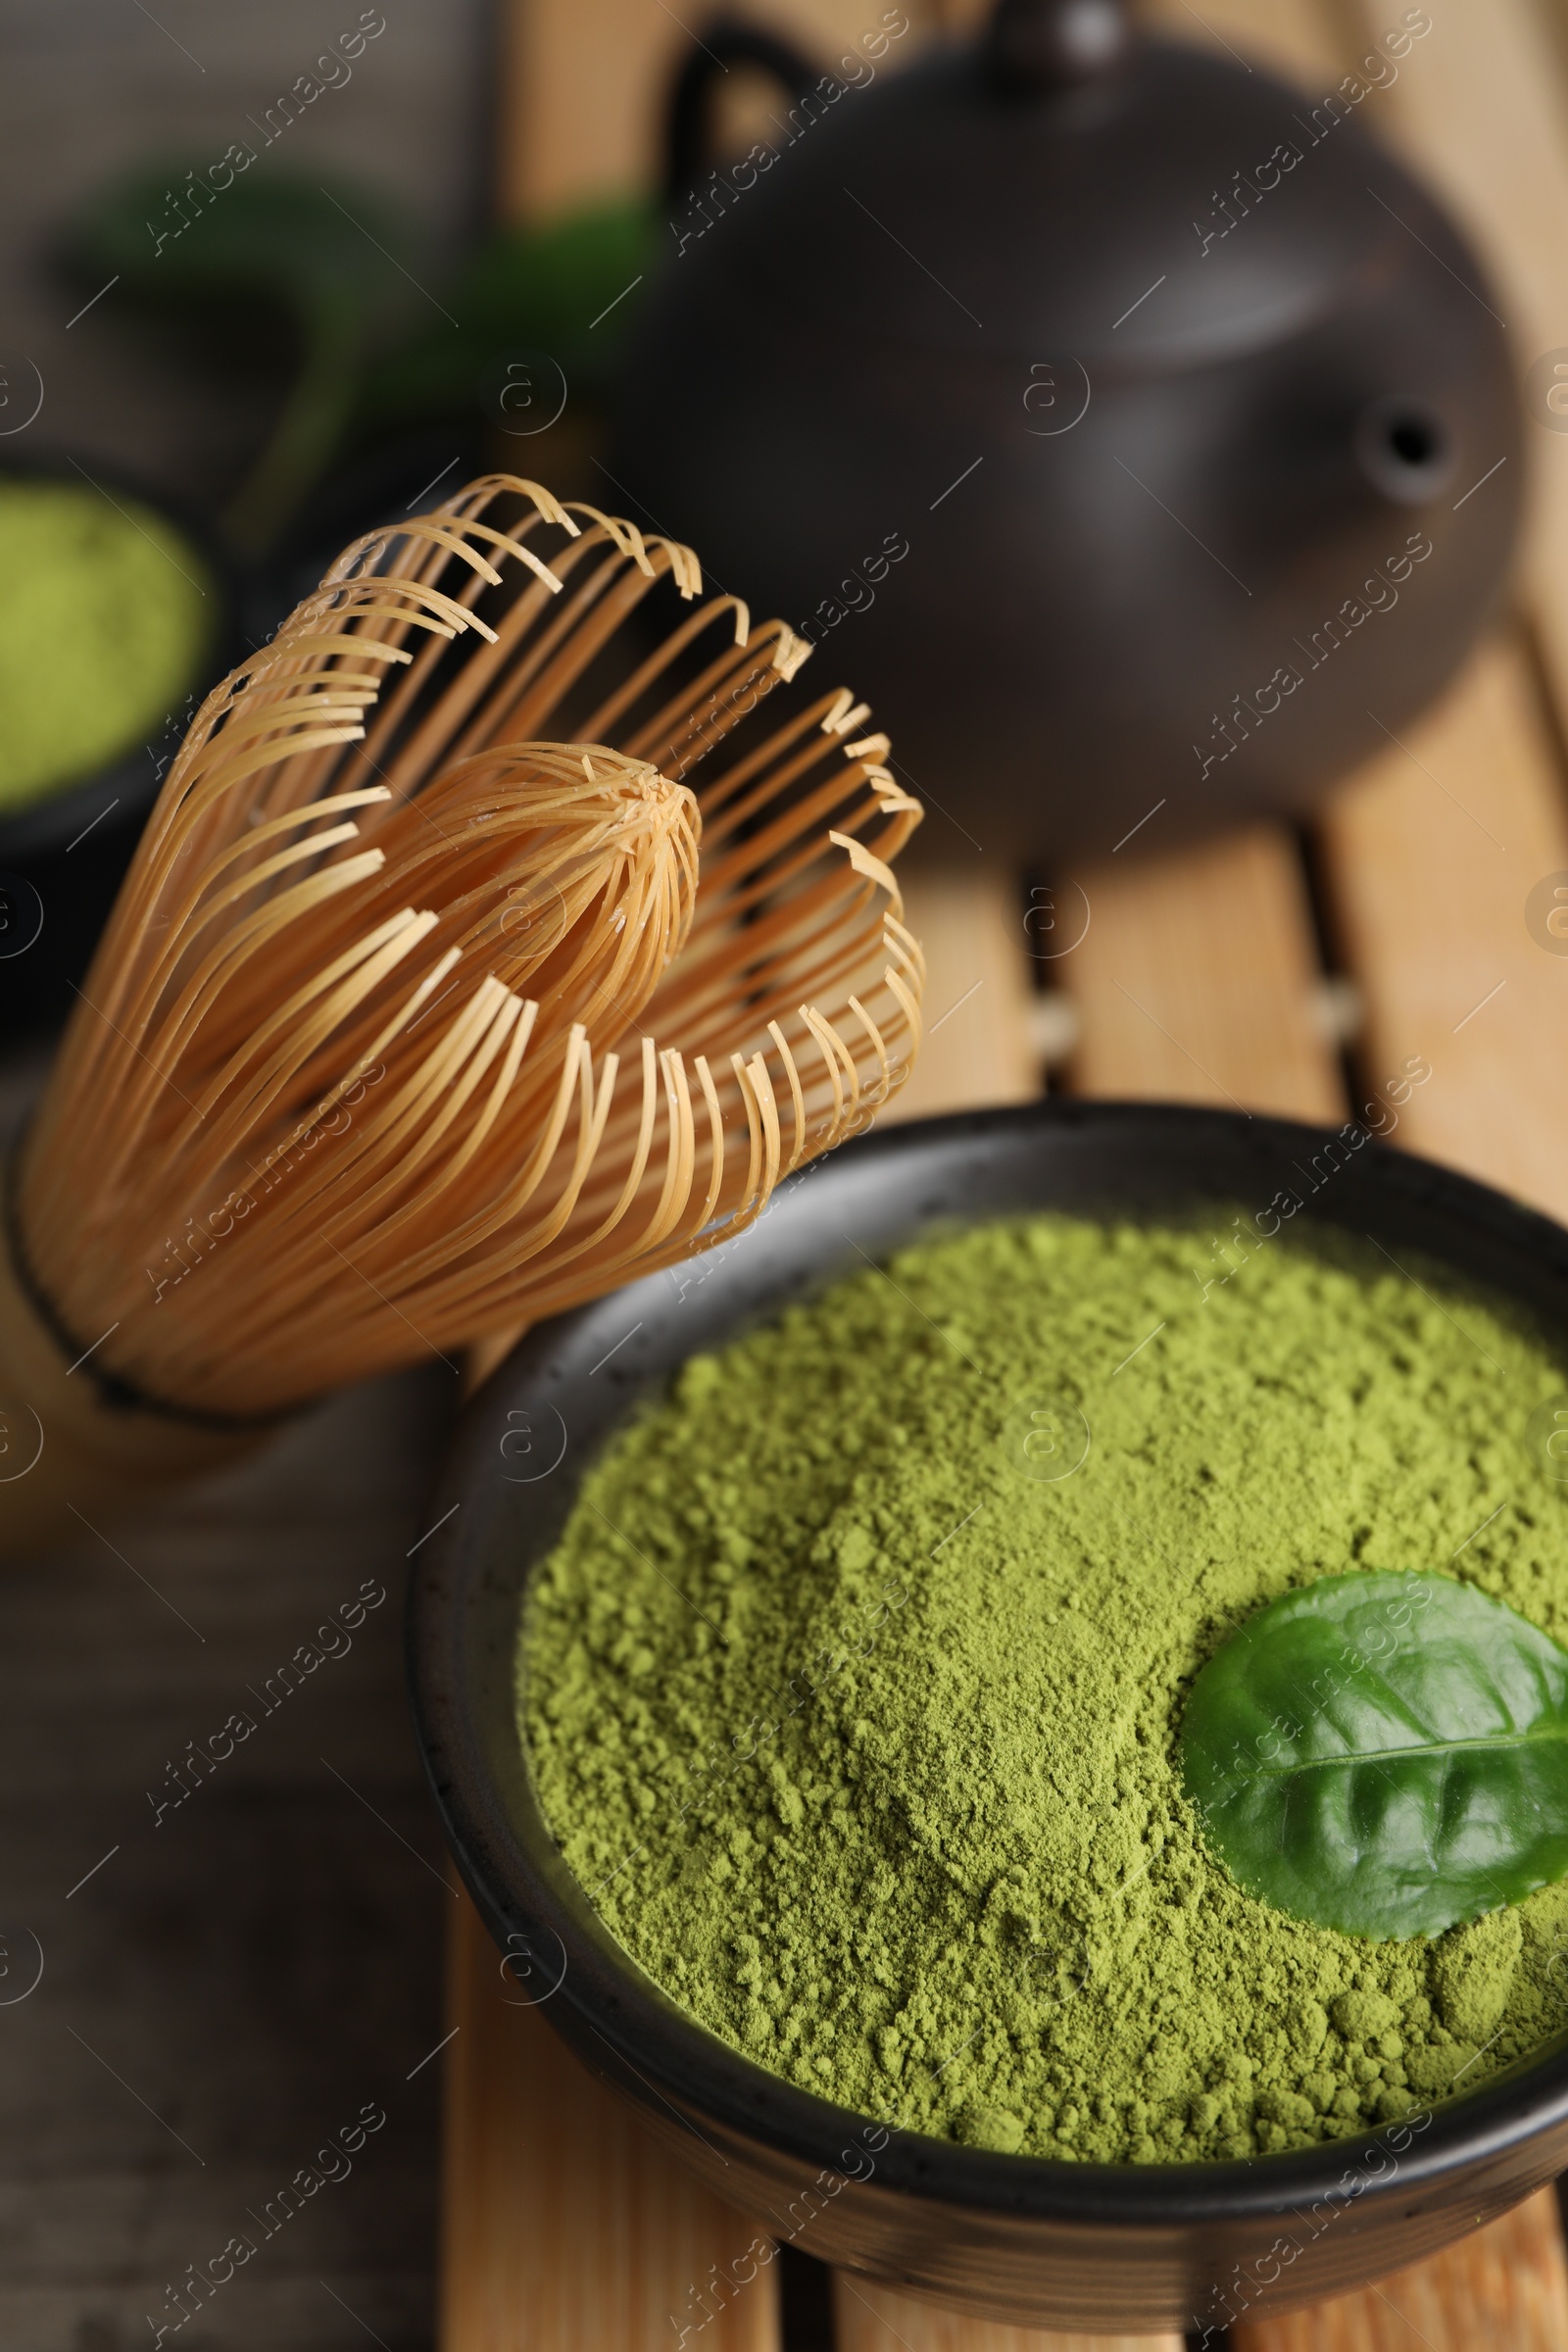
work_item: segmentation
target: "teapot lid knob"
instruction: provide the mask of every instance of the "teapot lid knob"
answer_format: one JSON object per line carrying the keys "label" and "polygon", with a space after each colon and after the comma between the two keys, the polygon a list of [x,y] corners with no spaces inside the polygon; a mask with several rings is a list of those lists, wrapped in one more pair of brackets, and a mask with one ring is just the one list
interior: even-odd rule
{"label": "teapot lid knob", "polygon": [[1094,81],[1120,69],[1137,38],[1123,0],[998,0],[983,40],[983,54],[992,84],[1010,94],[1023,96]]}

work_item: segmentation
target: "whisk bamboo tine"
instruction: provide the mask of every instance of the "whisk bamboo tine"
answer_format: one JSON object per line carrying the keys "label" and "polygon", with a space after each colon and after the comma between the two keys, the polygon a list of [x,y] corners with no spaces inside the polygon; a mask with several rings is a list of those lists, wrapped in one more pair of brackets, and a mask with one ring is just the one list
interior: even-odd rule
{"label": "whisk bamboo tine", "polygon": [[[716,684],[748,650],[749,611],[742,599],[721,594],[688,616],[583,722],[583,731],[596,739],[612,735],[648,690],[698,638],[715,626],[727,610],[735,613],[735,640],[702,673],[646,723],[642,733],[648,744],[655,743],[665,716],[689,708],[692,702],[711,695]],[[634,756],[650,756],[639,738],[627,738],[626,749]]]}
{"label": "whisk bamboo tine", "polygon": [[[517,601],[495,630],[485,626],[491,641],[489,655],[470,664],[465,679],[454,690],[448,713],[438,714],[440,726],[455,728],[483,692],[488,689],[504,660],[504,640],[523,636],[544,618],[544,610],[557,590],[525,586]],[[558,588],[572,585],[578,594],[585,592],[579,574],[586,563],[586,594],[595,598],[618,575],[619,564],[597,566],[589,560],[597,548],[617,545],[605,530],[576,531],[576,544],[562,551],[550,575]],[[547,647],[571,634],[572,620],[559,613],[552,615],[542,645]],[[387,724],[395,726],[409,698],[407,690],[387,713]],[[475,577],[465,590],[465,611],[477,599],[481,583]],[[433,745],[420,745],[417,750],[426,760],[433,756]],[[529,665],[542,658],[539,646],[530,650]],[[643,585],[633,591],[634,601],[647,591]],[[575,598],[565,599],[569,611]]]}
{"label": "whisk bamboo tine", "polygon": [[[529,737],[545,732],[575,683],[646,597],[664,566],[652,566],[652,579],[617,559],[590,566],[588,560],[606,544],[601,533],[586,533],[562,567],[570,592],[558,611],[545,616],[534,644],[519,661],[513,651],[530,621],[525,612],[501,628],[499,658],[479,671],[479,684],[490,692],[488,701],[476,694],[466,733],[453,739],[453,754],[460,757],[479,735],[499,731]],[[594,740],[604,731],[589,727],[583,730]]]}
{"label": "whisk bamboo tine", "polygon": [[726,594],[707,597],[690,549],[512,476],[488,475],[426,514],[357,540],[266,646],[206,698],[171,769],[10,1181],[11,1255],[0,1267],[0,1404],[34,1398],[52,1469],[0,1487],[0,1542],[47,1523],[69,1485],[78,1501],[207,1460],[323,1388],[553,1310],[748,1229],[782,1176],[861,1124],[906,1070],[918,1039],[923,971],[891,866],[919,812],[847,690],[802,701],[790,682],[812,648]]}

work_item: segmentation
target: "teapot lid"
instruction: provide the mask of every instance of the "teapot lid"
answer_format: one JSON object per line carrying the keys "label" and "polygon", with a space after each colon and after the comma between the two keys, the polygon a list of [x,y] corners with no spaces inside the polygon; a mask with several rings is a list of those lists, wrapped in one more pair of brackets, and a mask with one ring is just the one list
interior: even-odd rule
{"label": "teapot lid", "polygon": [[1316,103],[1246,64],[1135,33],[1117,0],[1002,0],[979,43],[942,47],[868,87],[825,75],[729,175],[729,203],[703,234],[710,297],[784,318],[804,336],[1034,360],[1065,355],[1117,375],[1162,372],[1231,356],[1291,335],[1345,303],[1354,285],[1397,275],[1412,238],[1445,247],[1452,237],[1429,204],[1411,220],[1412,189],[1354,120],[1419,33],[1401,30]]}

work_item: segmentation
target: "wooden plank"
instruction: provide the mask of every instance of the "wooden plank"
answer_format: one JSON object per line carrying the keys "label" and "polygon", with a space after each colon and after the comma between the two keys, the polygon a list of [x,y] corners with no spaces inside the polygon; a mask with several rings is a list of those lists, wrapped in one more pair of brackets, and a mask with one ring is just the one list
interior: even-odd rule
{"label": "wooden plank", "polygon": [[1082,1027],[1072,1074],[1076,1091],[1206,1101],[1327,1120],[1343,1117],[1343,1088],[1313,1004],[1318,966],[1295,842],[1276,826],[1259,826],[1170,858],[1121,870],[1104,865],[1078,878],[1090,917],[1082,942],[1058,968],[1079,1005]]}
{"label": "wooden plank", "polygon": [[1151,26],[1175,39],[1227,51],[1249,63],[1253,60],[1312,90],[1336,80],[1343,70],[1335,0],[1202,0],[1199,7],[1186,0],[1149,0],[1137,11]]}
{"label": "wooden plank", "polygon": [[[6,1859],[0,2084],[0,2344],[25,2352],[130,2352],[168,2327],[168,2352],[342,2352],[367,2329],[392,2352],[427,2347],[435,2280],[437,2067],[417,2068],[440,2038],[443,1913],[439,1832],[408,1727],[401,1633],[403,1556],[421,1532],[449,1414],[450,1375],[438,1367],[354,1390],[308,1414],[251,1461],[112,1531],[113,1544],[85,1527],[70,1551],[8,1565],[0,1586],[0,1847]],[[284,2227],[265,2210],[305,2164],[330,2179]],[[238,2231],[254,2249],[220,2288],[187,2285]],[[369,2101],[386,2121],[342,2157],[325,2150]],[[305,1642],[319,1659],[297,1690],[278,1671]],[[24,1999],[18,1957],[41,1947],[42,1978]],[[219,1736],[237,1709],[252,1727],[238,1741]],[[179,2282],[200,2313],[180,2328]]]}
{"label": "wooden plank", "polygon": [[[497,147],[497,205],[502,219],[521,218],[657,187],[662,172],[661,126],[666,87],[691,39],[682,22],[697,20],[650,0],[506,0],[499,16],[499,100],[503,124]],[[883,13],[878,0],[773,0],[765,12],[766,26],[828,65],[863,33],[876,30]],[[912,50],[942,23],[936,0],[902,0],[910,30],[889,59]],[[766,130],[766,115],[760,110],[757,124],[740,140],[741,148]]]}
{"label": "wooden plank", "polygon": [[835,2352],[1181,2352],[1182,2338],[1177,2334],[1100,2335],[1047,2333],[1004,2324],[968,2319],[925,2301],[839,2272],[834,2280]]}
{"label": "wooden plank", "polygon": [[1033,1099],[1041,1090],[1039,1061],[1031,1041],[1029,1019],[1032,993],[1023,898],[1010,873],[946,877],[920,870],[900,873],[907,924],[922,943],[927,964],[926,1033],[913,1072],[889,1105],[890,1122],[958,1109]]}
{"label": "wooden plank", "polygon": [[[579,2066],[534,2006],[515,2005],[519,1986],[503,1977],[498,1953],[466,1893],[454,1909],[449,1963],[451,2052],[446,2077],[440,2344],[450,2352],[663,2352],[687,2322],[703,2322],[699,2296],[714,2265],[725,2271],[751,2244],[758,2227],[729,2210],[645,2135],[628,2106]],[[702,2328],[701,2341],[714,2352],[779,2352],[776,2275],[770,2266]]]}
{"label": "wooden plank", "polygon": [[1527,928],[1526,904],[1538,879],[1568,868],[1568,818],[1554,786],[1554,757],[1516,646],[1502,640],[1487,648],[1437,712],[1409,730],[1368,773],[1339,796],[1324,821],[1325,865],[1335,918],[1367,1006],[1362,1064],[1370,1084],[1396,1072],[1407,1056],[1425,1056],[1433,1070],[1401,1112],[1400,1141],[1488,1180],[1560,1216],[1568,1215],[1568,1094],[1555,1082],[1568,1026],[1568,956],[1548,952]]}
{"label": "wooden plank", "polygon": [[[1488,649],[1445,710],[1405,735],[1333,808],[1324,830],[1332,896],[1368,1003],[1368,1054],[1381,1064],[1393,1040],[1424,1025],[1431,1037],[1435,1075],[1411,1107],[1406,1138],[1560,1214],[1568,1212],[1568,1103],[1541,1079],[1560,1053],[1566,973],[1526,928],[1526,903],[1536,882],[1568,865],[1559,743],[1568,702],[1568,435],[1530,429],[1533,520],[1524,591],[1559,716],[1555,730],[1543,718],[1523,640]],[[1390,97],[1391,121],[1412,157],[1453,205],[1497,273],[1521,364],[1568,336],[1568,112],[1559,58],[1538,17],[1518,0],[1457,0],[1414,51]],[[1469,1010],[1494,986],[1500,992],[1472,1019]],[[1462,1005],[1450,1002],[1486,973]]]}
{"label": "wooden plank", "polygon": [[[1568,89],[1561,39],[1531,0],[1448,0],[1433,13],[1434,30],[1409,51],[1378,123],[1454,210],[1494,280],[1494,299],[1505,318],[1521,374],[1547,352],[1568,349]],[[1526,600],[1553,678],[1559,707],[1568,708],[1568,432],[1543,429],[1539,420],[1526,426],[1529,490],[1524,572]],[[1351,0],[1362,26],[1371,38],[1390,21],[1381,0]]]}
{"label": "wooden plank", "polygon": [[500,101],[504,126],[497,144],[497,209],[504,220],[528,217],[652,186],[658,177],[657,118],[661,92],[686,40],[677,22],[638,0],[595,0],[595,5],[531,5],[529,0],[513,0],[498,13]]}
{"label": "wooden plank", "polygon": [[1494,2347],[1507,2352],[1557,2352],[1568,2339],[1568,2275],[1554,2191],[1547,2188],[1456,2246],[1384,2280],[1378,2287],[1278,2319],[1240,2326],[1231,2331],[1233,2352],[1412,2352],[1419,2343],[1440,2347]]}

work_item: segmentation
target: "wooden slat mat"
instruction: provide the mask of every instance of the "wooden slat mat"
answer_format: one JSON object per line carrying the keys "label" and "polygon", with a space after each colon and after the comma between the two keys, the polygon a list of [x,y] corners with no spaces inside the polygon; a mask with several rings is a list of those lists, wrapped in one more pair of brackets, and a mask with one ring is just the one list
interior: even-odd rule
{"label": "wooden slat mat", "polygon": [[996,2323],[971,2320],[917,2299],[841,2273],[835,2278],[834,2310],[836,2352],[1180,2352],[1181,2340],[1178,2336],[1050,2334]]}
{"label": "wooden slat mat", "polygon": [[[1352,1105],[1323,1016],[1323,957],[1295,837],[1270,825],[1154,863],[1109,860],[1057,885],[1087,895],[1094,916],[1082,946],[1048,972],[1077,1009],[1078,1047],[1067,1081],[1084,1093],[1159,1095],[1340,1119],[1411,1062],[1431,1068],[1404,1102],[1397,1138],[1568,1215],[1568,966],[1525,923],[1532,887],[1568,865],[1563,746],[1568,710],[1568,437],[1531,430],[1534,511],[1522,613],[1502,627],[1436,710],[1336,797],[1317,829],[1317,866],[1333,960],[1364,1005]],[[596,2340],[628,2349],[676,2341],[665,2230],[681,2251],[729,2242],[721,2214],[670,2221],[668,2160],[622,2123],[612,2162],[597,2169],[577,2148],[606,2143],[601,2092],[556,2052],[533,2017],[502,2016],[470,1955],[454,1969],[453,2047],[445,2352],[576,2352],[585,2290],[561,2279],[617,2262],[642,2282]],[[1568,86],[1557,39],[1526,0],[1447,0],[1379,104],[1379,123],[1446,193],[1489,258],[1522,363],[1568,340]],[[1235,2330],[1236,2352],[1568,2352],[1568,2282],[1554,2200],[1547,2191],[1456,2247],[1359,2295]],[[942,1025],[901,1106],[905,1114],[1020,1097],[1036,1084],[1039,1037],[1021,880],[972,873],[915,880],[910,895],[931,960],[930,1013]],[[1327,90],[1384,25],[1382,0],[1167,0],[1158,12],[1184,36],[1223,40]],[[1079,2339],[976,2323],[845,2276],[835,2286],[838,2352],[1064,2352]],[[499,2250],[503,2233],[526,2231],[539,2141],[555,2142],[549,2217],[528,2259]],[[739,2327],[776,2327],[770,2278]],[[770,9],[812,38],[835,12]],[[844,0],[841,30],[858,30],[862,12]]]}
{"label": "wooden slat mat", "polygon": [[1568,2341],[1568,2284],[1555,2193],[1544,2189],[1485,2230],[1418,2266],[1393,2275],[1371,2289],[1264,2324],[1239,2327],[1232,2334],[1233,2352],[1413,2352],[1421,2344],[1478,2352],[1554,2352]]}
{"label": "wooden slat mat", "polygon": [[581,2069],[535,2007],[518,2005],[519,1984],[503,1975],[497,1950],[466,1895],[454,1912],[449,1962],[451,2046],[444,2153],[441,2344],[472,2352],[630,2352],[644,2346],[674,2347],[685,2325],[708,2352],[779,2352],[778,2297],[766,2268],[732,2299],[700,2300],[715,2270],[729,2278],[757,2233],[757,2226],[725,2207],[643,2133],[629,2107]]}

